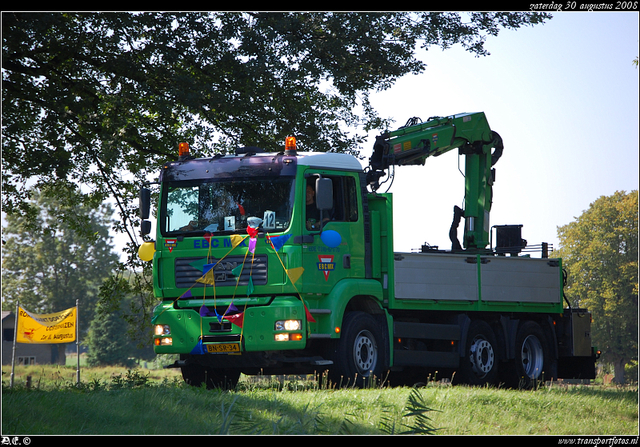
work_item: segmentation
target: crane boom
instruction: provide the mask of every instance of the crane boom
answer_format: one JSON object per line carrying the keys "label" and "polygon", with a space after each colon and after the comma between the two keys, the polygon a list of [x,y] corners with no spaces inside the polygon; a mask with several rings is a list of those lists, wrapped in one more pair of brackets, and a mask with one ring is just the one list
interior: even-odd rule
{"label": "crane boom", "polygon": [[[492,186],[495,180],[495,169],[492,168],[502,155],[503,145],[501,137],[491,129],[483,112],[458,114],[446,117],[433,117],[422,123],[418,118],[411,118],[406,125],[394,131],[377,136],[367,172],[367,181],[373,192],[379,188],[381,178],[387,175],[387,170],[394,166],[423,165],[428,157],[441,155],[457,148],[460,155],[465,155],[465,192],[464,209],[454,206],[454,225],[461,217],[465,217],[464,248],[475,250],[484,250],[490,241],[490,230],[489,217],[492,200]],[[455,238],[451,237],[454,250],[462,248]],[[452,226],[451,236],[455,233]]]}

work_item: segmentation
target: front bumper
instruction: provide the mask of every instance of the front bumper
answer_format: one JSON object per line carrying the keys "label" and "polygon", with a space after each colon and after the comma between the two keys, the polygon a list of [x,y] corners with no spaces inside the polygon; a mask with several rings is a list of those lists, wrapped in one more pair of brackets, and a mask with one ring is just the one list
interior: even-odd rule
{"label": "front bumper", "polygon": [[[239,312],[229,313],[229,317],[224,316],[228,304],[216,306],[212,303],[205,303],[210,316],[202,316],[199,308],[176,308],[173,302],[165,302],[155,309],[152,324],[157,325],[168,326],[170,330],[164,330],[160,335],[154,335],[154,349],[157,354],[218,354],[235,355],[247,352],[305,349],[308,337],[304,306],[298,297],[274,297],[268,305],[258,306],[236,306]],[[300,320],[300,329],[288,330],[280,330],[276,328],[276,321]]]}

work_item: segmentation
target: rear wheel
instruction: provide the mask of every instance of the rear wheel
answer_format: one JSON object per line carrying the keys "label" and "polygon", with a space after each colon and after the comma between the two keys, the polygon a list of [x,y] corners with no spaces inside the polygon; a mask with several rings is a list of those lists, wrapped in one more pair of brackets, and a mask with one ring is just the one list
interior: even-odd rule
{"label": "rear wheel", "polygon": [[380,380],[385,360],[384,338],[381,326],[374,317],[363,312],[351,312],[345,316],[342,327],[341,336],[337,343],[333,358],[334,364],[329,373],[331,381],[338,386],[348,386],[352,385],[363,386],[372,380]]}
{"label": "rear wheel", "polygon": [[550,356],[550,351],[547,338],[539,325],[532,321],[526,321],[521,326],[518,331],[516,338],[515,355],[515,370],[519,383],[519,387],[530,388],[546,378],[551,379],[552,360]]}
{"label": "rear wheel", "polygon": [[466,341],[465,355],[461,360],[458,381],[466,384],[475,385],[496,384],[498,375],[497,346],[496,338],[489,324],[481,320],[475,320],[470,325]]}

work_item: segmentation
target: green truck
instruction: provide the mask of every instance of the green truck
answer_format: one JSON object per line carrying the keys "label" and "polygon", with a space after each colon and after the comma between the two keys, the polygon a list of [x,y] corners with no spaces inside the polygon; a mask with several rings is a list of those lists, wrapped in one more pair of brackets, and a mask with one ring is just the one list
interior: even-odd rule
{"label": "green truck", "polygon": [[[154,241],[146,241],[139,249],[141,259],[153,262],[154,293],[160,301],[153,315],[155,353],[180,355],[173,366],[181,369],[184,380],[193,386],[234,386],[241,374],[327,374],[334,386],[361,386],[372,380],[385,380],[392,385],[410,384],[434,375],[449,377],[457,384],[525,386],[559,378],[594,379],[597,354],[590,340],[591,315],[587,310],[572,308],[564,297],[562,260],[549,257],[547,246],[541,245],[539,258],[526,253],[527,242],[521,238],[521,225],[489,225],[496,162],[504,151],[501,137],[491,129],[483,112],[426,119],[411,118],[403,128],[377,136],[368,167],[349,154],[297,151],[295,137],[287,138],[282,152],[265,152],[255,147],[240,147],[235,154],[195,159],[190,156],[188,144],[181,143],[178,160],[165,163],[160,172]],[[451,249],[423,246],[418,252],[395,252],[393,242],[393,194],[378,192],[381,186],[392,179],[397,166],[417,164],[455,149],[465,158],[464,208],[455,206],[450,234]],[[150,235],[150,183],[140,189],[141,234]],[[464,227],[460,244],[457,226],[463,221]]]}

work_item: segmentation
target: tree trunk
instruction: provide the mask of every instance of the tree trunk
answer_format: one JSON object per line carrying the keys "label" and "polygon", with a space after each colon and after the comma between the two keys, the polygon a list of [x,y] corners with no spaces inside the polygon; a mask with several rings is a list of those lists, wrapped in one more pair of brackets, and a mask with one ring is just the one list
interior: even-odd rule
{"label": "tree trunk", "polygon": [[626,362],[624,358],[620,358],[614,362],[614,382],[618,385],[623,385],[625,382],[625,368]]}
{"label": "tree trunk", "polygon": [[57,364],[62,366],[66,365],[66,344],[59,344],[56,346],[58,351],[57,360]]}

